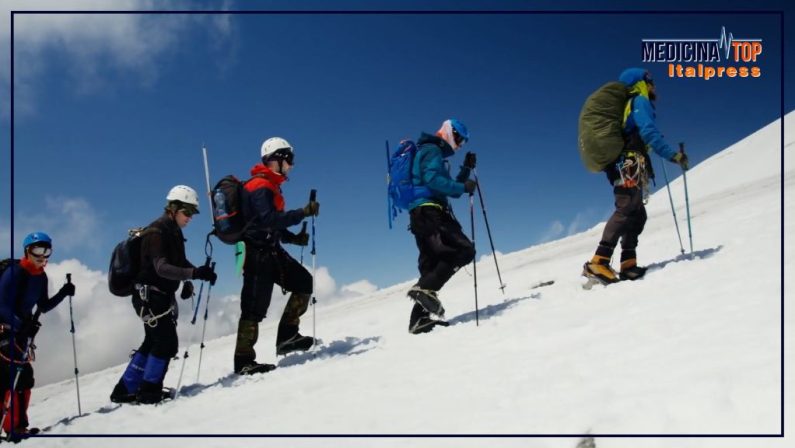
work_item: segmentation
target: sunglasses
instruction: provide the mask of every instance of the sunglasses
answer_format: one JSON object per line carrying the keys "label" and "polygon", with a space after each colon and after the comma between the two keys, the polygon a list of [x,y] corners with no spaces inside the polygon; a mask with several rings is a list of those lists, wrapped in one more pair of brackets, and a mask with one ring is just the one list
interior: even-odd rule
{"label": "sunglasses", "polygon": [[187,217],[191,217],[197,213],[197,210],[190,208],[184,208],[179,210],[182,213]]}
{"label": "sunglasses", "polygon": [[52,253],[52,248],[50,247],[38,246],[34,246],[29,249],[29,253],[38,258],[42,258],[46,259],[50,257]]}

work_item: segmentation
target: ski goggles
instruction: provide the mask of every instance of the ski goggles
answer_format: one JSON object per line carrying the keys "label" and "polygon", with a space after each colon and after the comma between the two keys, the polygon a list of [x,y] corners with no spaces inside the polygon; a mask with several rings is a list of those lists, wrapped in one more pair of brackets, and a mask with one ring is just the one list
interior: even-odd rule
{"label": "ski goggles", "polygon": [[294,165],[294,152],[289,148],[285,148],[277,151],[271,156],[272,159],[277,160],[281,160],[287,162],[290,166]]}
{"label": "ski goggles", "polygon": [[29,253],[38,258],[42,258],[46,259],[50,257],[52,253],[52,248],[44,246],[33,246],[28,249]]}

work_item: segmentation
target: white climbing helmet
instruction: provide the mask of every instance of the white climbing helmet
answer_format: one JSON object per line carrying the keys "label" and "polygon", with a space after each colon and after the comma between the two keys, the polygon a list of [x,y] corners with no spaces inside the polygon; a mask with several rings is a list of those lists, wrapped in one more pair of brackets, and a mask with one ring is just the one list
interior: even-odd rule
{"label": "white climbing helmet", "polygon": [[292,164],[294,154],[292,146],[285,139],[278,137],[271,137],[263,142],[261,149],[261,157],[264,162],[270,159],[275,158],[285,160],[289,163]]}
{"label": "white climbing helmet", "polygon": [[175,201],[179,201],[185,204],[190,204],[196,208],[196,213],[198,213],[199,205],[198,193],[190,187],[183,185],[177,185],[170,190],[166,198],[168,202]]}

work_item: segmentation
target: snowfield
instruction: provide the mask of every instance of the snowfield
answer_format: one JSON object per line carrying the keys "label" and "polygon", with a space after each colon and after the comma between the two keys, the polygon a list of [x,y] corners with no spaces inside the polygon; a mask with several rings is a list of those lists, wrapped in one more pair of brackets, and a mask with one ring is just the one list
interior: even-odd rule
{"label": "snowfield", "polygon": [[[421,336],[407,333],[410,303],[405,294],[411,282],[317,309],[317,334],[324,342],[315,352],[276,358],[274,346],[278,308],[261,325],[257,360],[279,364],[279,369],[267,374],[242,378],[231,373],[235,335],[207,341],[200,375],[197,381],[198,345],[190,346],[181,398],[156,406],[114,405],[108,397],[124,365],[80,377],[83,416],[78,418],[73,380],[35,388],[29,413],[32,424],[46,429],[42,436],[25,442],[29,447],[142,446],[384,446],[493,446],[576,447],[582,434],[594,434],[597,447],[700,447],[795,446],[783,438],[652,437],[648,438],[601,437],[597,435],[774,435],[782,432],[782,320],[792,328],[792,310],[782,319],[782,274],[793,278],[793,246],[782,243],[782,213],[795,209],[795,168],[792,132],[781,149],[781,121],[776,121],[696,166],[687,172],[695,256],[681,255],[666,190],[654,193],[647,207],[649,218],[638,248],[639,262],[652,267],[645,279],[584,291],[580,271],[599,241],[604,223],[583,233],[500,256],[500,270],[507,287],[502,295],[486,241],[478,241],[479,326],[476,322],[471,267],[458,273],[440,294],[452,325]],[[242,434],[255,435],[413,435],[399,438],[255,438],[233,439],[215,437],[142,439],[66,437],[70,435],[158,435]],[[685,251],[689,252],[682,177],[671,181]],[[507,438],[426,438],[431,435],[569,435],[573,437]],[[165,384],[175,387],[182,359],[172,362]],[[606,182],[603,190],[593,192],[594,201],[613,201]],[[305,317],[302,333],[311,334],[312,310]],[[658,181],[662,182],[661,160],[654,155]],[[795,129],[792,113],[784,118],[789,129]],[[540,281],[555,280],[554,285],[532,288]],[[675,165],[667,164],[668,174],[681,173]],[[794,235],[791,219],[783,233]],[[180,325],[189,325],[190,316],[182,315]],[[490,210],[492,220],[501,219],[499,211]],[[785,358],[792,359],[792,343],[788,345]],[[91,347],[83,347],[81,356],[90,356]],[[792,410],[791,391],[784,402]],[[785,155],[783,191],[781,167]]]}

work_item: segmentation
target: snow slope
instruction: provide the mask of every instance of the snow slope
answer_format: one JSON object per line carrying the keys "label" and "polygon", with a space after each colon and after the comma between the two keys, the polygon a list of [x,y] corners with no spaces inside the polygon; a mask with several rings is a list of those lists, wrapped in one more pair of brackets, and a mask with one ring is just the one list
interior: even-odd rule
{"label": "snow slope", "polygon": [[[499,257],[506,290],[500,293],[492,258],[483,256],[478,264],[479,326],[475,319],[471,269],[459,272],[440,294],[453,326],[417,336],[406,333],[410,303],[404,296],[410,282],[317,310],[317,332],[325,344],[315,353],[276,358],[273,347],[277,310],[261,325],[258,360],[277,363],[282,367],[266,375],[245,378],[231,375],[234,335],[206,342],[200,380],[196,381],[198,347],[192,345],[185,372],[185,397],[156,407],[111,405],[108,396],[124,366],[80,377],[84,417],[76,418],[75,388],[71,380],[34,389],[30,419],[53,437],[31,439],[28,446],[137,446],[152,440],[61,437],[76,434],[391,434],[395,435],[470,434],[776,434],[782,432],[781,397],[782,248],[781,121],[774,122],[688,171],[695,257],[681,256],[665,189],[654,194],[648,205],[649,219],[639,245],[639,260],[655,269],[643,280],[583,291],[579,272],[599,241],[603,224],[580,234]],[[224,438],[158,439],[155,446],[284,446],[576,446],[578,438],[431,439],[420,437],[395,438],[250,438],[230,440]],[[595,438],[597,447],[662,446],[789,446],[785,439],[669,438]],[[785,210],[793,211],[793,135],[786,138]],[[681,177],[671,183],[686,250],[688,245]],[[173,362],[165,384],[175,386],[182,361]],[[592,193],[595,201],[613,201],[608,185]],[[786,272],[792,277],[792,245],[786,246]],[[554,278],[555,285],[532,289],[536,283]],[[302,328],[311,333],[311,310]],[[795,124],[791,113],[784,119],[791,130]],[[491,220],[507,219],[491,209]],[[660,180],[662,161],[654,160]],[[668,163],[669,176],[680,170]],[[482,255],[488,247],[478,242]]]}

